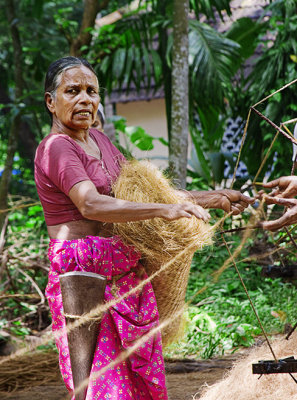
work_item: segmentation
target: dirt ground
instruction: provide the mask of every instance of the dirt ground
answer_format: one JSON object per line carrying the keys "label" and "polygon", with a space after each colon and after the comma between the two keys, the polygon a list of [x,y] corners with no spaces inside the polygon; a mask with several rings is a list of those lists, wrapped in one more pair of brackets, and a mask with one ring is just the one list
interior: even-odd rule
{"label": "dirt ground", "polygon": [[[223,376],[231,367],[235,359],[234,355],[224,358],[209,360],[185,360],[170,362],[166,362],[167,380],[167,384],[170,400],[192,400],[196,394],[195,400],[199,398],[199,393],[202,387],[205,383],[212,384],[223,377]],[[67,392],[61,380],[58,381],[45,386],[33,386],[30,390],[22,391],[16,391],[9,394],[0,392],[0,400],[67,400]]]}

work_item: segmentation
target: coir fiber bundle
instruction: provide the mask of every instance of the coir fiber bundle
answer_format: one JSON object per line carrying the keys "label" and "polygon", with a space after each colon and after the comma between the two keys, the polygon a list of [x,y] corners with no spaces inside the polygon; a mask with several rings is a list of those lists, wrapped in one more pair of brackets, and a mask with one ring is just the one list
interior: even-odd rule
{"label": "coir fiber bundle", "polygon": [[58,354],[54,352],[49,351],[47,352],[40,352],[26,353],[21,356],[14,358],[5,362],[0,365],[0,399],[1,397],[1,393],[6,393],[18,390],[27,390],[35,386],[46,385],[52,383],[56,383],[61,381],[60,373],[58,365]]}
{"label": "coir fiber bundle", "polygon": [[[252,349],[247,357],[235,363],[234,367],[223,380],[205,389],[200,398],[197,394],[197,400],[254,400],[258,399],[263,400],[278,400],[283,399],[292,400],[297,398],[296,384],[288,374],[280,374],[262,375],[261,380],[258,375],[252,375],[252,364],[256,363],[260,360],[273,360],[272,355],[266,343],[260,347]],[[276,355],[277,359],[281,359],[291,356],[297,356],[297,333],[294,333],[288,341],[283,338],[272,341],[272,347]]]}
{"label": "coir fiber bundle", "polygon": [[[191,220],[185,217],[174,221],[169,221],[159,218],[135,222],[113,224],[115,233],[120,235],[124,242],[132,245],[143,255],[143,263],[148,274],[151,275],[187,248],[189,248],[170,265],[154,278],[152,282],[157,301],[161,322],[172,317],[184,306],[185,296],[191,262],[194,252],[200,249],[206,244],[210,244],[213,231],[211,226],[192,216]],[[132,161],[124,164],[120,175],[113,188],[115,198],[144,203],[154,203],[177,204],[188,202],[170,183],[159,170],[148,161]],[[163,345],[167,344],[179,336],[181,332],[181,316],[162,331]]]}

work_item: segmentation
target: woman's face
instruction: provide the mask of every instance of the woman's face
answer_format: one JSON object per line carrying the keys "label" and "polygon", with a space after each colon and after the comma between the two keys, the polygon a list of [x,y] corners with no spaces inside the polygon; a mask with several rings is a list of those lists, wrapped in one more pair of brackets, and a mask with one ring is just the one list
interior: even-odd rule
{"label": "woman's face", "polygon": [[98,107],[100,99],[99,94],[99,87],[97,78],[91,70],[84,66],[77,67],[74,67],[63,72],[60,78],[60,83],[53,98],[50,93],[46,93],[45,97],[46,103],[53,116],[53,123],[58,125],[61,128],[67,128],[78,131],[88,129],[93,123],[96,117]]}

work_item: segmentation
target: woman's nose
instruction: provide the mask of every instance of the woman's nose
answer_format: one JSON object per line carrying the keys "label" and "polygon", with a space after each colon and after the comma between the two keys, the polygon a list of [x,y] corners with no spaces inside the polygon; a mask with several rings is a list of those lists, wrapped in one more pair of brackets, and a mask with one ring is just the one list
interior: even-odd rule
{"label": "woman's nose", "polygon": [[88,91],[81,91],[80,93],[80,97],[79,101],[83,103],[87,103],[87,104],[91,103],[91,99],[88,93],[86,92]]}

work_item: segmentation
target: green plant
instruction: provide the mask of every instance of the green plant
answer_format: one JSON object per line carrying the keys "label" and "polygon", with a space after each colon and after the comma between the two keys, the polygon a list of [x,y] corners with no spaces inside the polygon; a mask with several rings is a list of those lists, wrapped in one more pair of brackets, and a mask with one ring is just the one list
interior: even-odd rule
{"label": "green plant", "polygon": [[[153,141],[158,141],[167,146],[168,144],[163,137],[155,137],[147,133],[142,127],[138,126],[127,126],[126,119],[121,116],[114,116],[110,119],[113,123],[116,130],[117,141],[116,145],[122,150],[125,155],[132,156],[133,154],[133,148],[137,147],[139,149],[145,151],[151,151],[154,147]],[[122,134],[124,139],[125,146],[124,147],[120,145],[120,134]]]}
{"label": "green plant", "polygon": [[[215,282],[212,274],[220,267],[228,256],[227,249],[217,240],[214,249],[209,248],[195,254],[190,275],[187,293],[187,300],[191,299],[191,303],[185,315],[187,323],[184,338],[179,342],[170,346],[166,351],[165,355],[170,357],[175,356],[186,356],[193,355],[203,358],[207,358],[217,354],[223,354],[227,351],[233,351],[242,346],[247,347],[254,343],[255,337],[262,334],[260,327],[243,288],[233,267],[229,267]],[[261,278],[261,267],[254,262],[238,262],[239,269],[265,330],[270,334],[282,332],[286,323],[294,324],[296,322],[295,309],[297,298],[297,291],[293,284],[284,282],[280,279]],[[240,243],[240,236],[235,234],[227,239],[234,249]],[[241,258],[248,256],[249,247],[254,245],[255,239],[250,239],[241,254]],[[197,297],[193,297],[197,291],[206,285],[208,287],[206,291]],[[266,240],[262,235],[258,240]]]}
{"label": "green plant", "polygon": [[[258,37],[259,43],[262,47],[261,55],[256,59],[252,72],[242,83],[245,87],[247,105],[246,110],[241,113],[242,117],[246,118],[248,106],[252,105],[296,79],[297,63],[296,65],[297,42],[295,33],[297,25],[296,2],[279,0],[271,3],[266,9],[271,15],[266,21],[260,20],[265,30]],[[254,176],[275,134],[275,130],[258,116],[252,115],[242,155],[242,159],[246,165],[250,174]],[[296,83],[257,106],[258,110],[272,121],[278,125],[283,122],[293,119],[296,115]],[[263,178],[265,172],[270,172],[270,179],[290,173],[291,165],[287,163],[288,159],[288,154],[292,154],[291,142],[280,135],[274,146],[271,154],[267,161],[259,180]],[[292,125],[287,127],[292,131]],[[238,89],[242,91],[243,85]]]}

